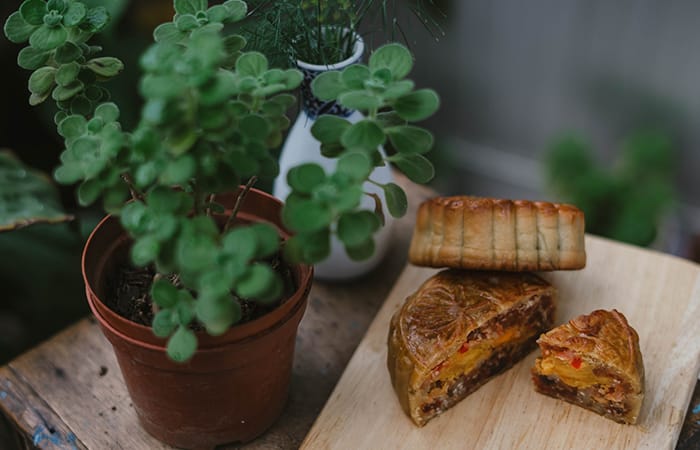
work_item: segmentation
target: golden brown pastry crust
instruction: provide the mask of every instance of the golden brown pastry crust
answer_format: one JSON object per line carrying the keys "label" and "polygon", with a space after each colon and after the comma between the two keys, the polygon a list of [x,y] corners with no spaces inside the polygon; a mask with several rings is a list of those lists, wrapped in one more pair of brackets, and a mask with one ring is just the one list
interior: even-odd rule
{"label": "golden brown pastry crust", "polygon": [[[416,424],[422,426],[431,418],[450,407],[480,386],[492,376],[511,366],[535,347],[535,339],[552,324],[557,291],[544,280],[530,273],[479,272],[450,269],[443,271],[430,278],[413,294],[407,298],[403,306],[392,318],[388,339],[388,367],[393,385],[403,409]],[[438,398],[452,388],[449,400]],[[462,383],[457,389],[448,383]],[[426,386],[438,386],[437,391]]]}
{"label": "golden brown pastry crust", "polygon": [[623,314],[615,309],[611,311],[597,310],[587,315],[582,315],[542,335],[538,340],[542,353],[532,370],[537,391],[580,405],[621,423],[636,424],[644,395],[644,369],[638,335],[628,322]]}
{"label": "golden brown pastry crust", "polygon": [[585,267],[586,258],[584,236],[585,228],[583,212],[572,205],[521,200],[516,201],[465,196],[437,197],[423,202],[418,209],[415,227],[409,253],[409,262],[422,266],[513,271],[534,271],[580,269]]}

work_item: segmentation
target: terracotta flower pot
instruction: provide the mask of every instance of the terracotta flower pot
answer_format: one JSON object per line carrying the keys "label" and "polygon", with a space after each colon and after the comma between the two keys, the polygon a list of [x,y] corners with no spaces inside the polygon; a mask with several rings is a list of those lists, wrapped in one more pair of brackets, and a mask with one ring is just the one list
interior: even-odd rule
{"label": "terracotta flower pot", "polygon": [[[304,311],[312,279],[313,267],[305,265],[294,266],[293,271],[297,289],[294,294],[277,308],[256,320],[235,326],[222,336],[213,337],[203,333],[198,333],[199,347],[194,357],[185,364],[172,362],[165,353],[166,340],[156,337],[149,328],[126,319],[115,313],[99,299],[105,295],[108,278],[118,265],[126,262],[131,241],[116,218],[109,216],[99,223],[88,239],[83,253],[82,268],[88,302],[105,335],[112,345],[139,419],[145,430],[162,441],[179,448],[208,449],[224,443],[250,441],[265,431],[279,416],[286,401],[292,369],[296,331]],[[253,190],[246,197],[238,216],[244,220],[262,220],[275,224],[286,238],[289,234],[282,226],[280,216],[281,202],[261,191]],[[231,207],[235,195],[218,198],[224,206]]]}

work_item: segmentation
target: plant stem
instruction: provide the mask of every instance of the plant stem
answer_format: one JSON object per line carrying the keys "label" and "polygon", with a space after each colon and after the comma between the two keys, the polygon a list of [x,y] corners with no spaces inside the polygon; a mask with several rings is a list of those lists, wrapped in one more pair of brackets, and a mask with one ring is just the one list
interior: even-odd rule
{"label": "plant stem", "polygon": [[237,214],[241,207],[243,201],[247,195],[250,190],[257,180],[257,176],[252,176],[248,181],[243,189],[239,194],[237,198],[231,213],[224,227],[223,232],[224,234],[232,226]]}
{"label": "plant stem", "polygon": [[130,193],[133,200],[143,200],[144,196],[143,193],[139,192],[135,186],[132,178],[129,173],[126,172],[121,175],[122,180],[126,183],[129,189]]}

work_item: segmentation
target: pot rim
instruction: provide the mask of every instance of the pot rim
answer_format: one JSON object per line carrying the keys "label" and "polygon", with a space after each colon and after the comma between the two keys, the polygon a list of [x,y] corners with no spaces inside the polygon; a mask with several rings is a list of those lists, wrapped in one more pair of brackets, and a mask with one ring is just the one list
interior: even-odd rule
{"label": "pot rim", "polygon": [[[226,344],[243,340],[265,333],[287,320],[300,306],[308,295],[313,279],[313,266],[306,264],[296,264],[291,267],[298,288],[278,307],[254,320],[240,324],[236,324],[220,336],[213,336],[204,331],[195,331],[198,341],[197,352],[211,350]],[[96,319],[116,334],[128,340],[148,348],[159,350],[165,350],[167,343],[167,338],[161,338],[154,335],[152,328],[132,321],[116,313],[104,303],[96,293],[93,287],[94,282],[93,277],[88,275],[87,264],[88,254],[96,237],[107,224],[114,222],[121,228],[118,217],[110,214],[102,219],[92,231],[85,243],[81,257],[81,269],[89,306]],[[282,206],[282,201],[267,193],[253,188],[249,194],[256,194],[262,197],[267,201],[273,201]],[[130,239],[122,227],[122,232],[113,242]],[[283,236],[287,237],[290,233],[273,223]],[[128,329],[134,330],[135,337],[126,335]],[[110,256],[114,253],[115,245],[106,252]],[[100,302],[100,309],[96,304],[92,302]],[[251,215],[242,211],[242,215]]]}

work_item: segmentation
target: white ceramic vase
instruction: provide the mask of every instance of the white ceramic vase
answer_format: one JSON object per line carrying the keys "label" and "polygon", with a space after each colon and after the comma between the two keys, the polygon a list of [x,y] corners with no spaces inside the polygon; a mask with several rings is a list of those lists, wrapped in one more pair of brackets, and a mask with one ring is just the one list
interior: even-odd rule
{"label": "white ceramic vase", "polygon": [[[304,73],[304,79],[301,88],[303,107],[289,133],[281,152],[279,163],[281,172],[274,184],[274,196],[284,200],[291,190],[286,181],[287,172],[292,168],[301,164],[310,162],[319,164],[328,174],[334,171],[337,160],[321,155],[320,144],[311,134],[311,128],[317,117],[323,114],[332,114],[345,118],[353,124],[365,118],[359,111],[349,110],[334,102],[324,102],[313,96],[311,90],[311,83],[316,76],[325,71],[340,70],[361,60],[364,50],[364,43],[359,37],[355,43],[353,55],[349,58],[334,65],[316,65],[297,60],[298,68]],[[383,189],[367,181],[363,186],[364,192],[376,194],[382,199],[386,224],[374,235],[375,251],[371,258],[363,261],[354,261],[348,257],[342,244],[334,234],[331,238],[331,254],[327,259],[315,266],[315,278],[327,280],[344,280],[358,277],[372,270],[383,258],[389,246],[393,219],[387,209]],[[394,181],[389,165],[374,168],[370,178],[375,182],[384,184]],[[361,204],[362,209],[375,210],[375,202],[370,196],[364,195]]]}

